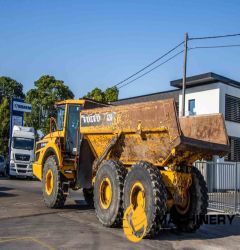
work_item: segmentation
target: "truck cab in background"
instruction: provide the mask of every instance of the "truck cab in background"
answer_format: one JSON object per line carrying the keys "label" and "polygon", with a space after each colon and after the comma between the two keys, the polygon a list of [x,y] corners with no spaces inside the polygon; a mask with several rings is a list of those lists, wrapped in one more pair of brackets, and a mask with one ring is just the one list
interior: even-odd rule
{"label": "truck cab in background", "polygon": [[32,164],[34,160],[34,153],[35,137],[35,133],[34,128],[30,127],[18,126],[14,126],[13,129],[11,138],[10,149],[10,154],[9,175],[11,177],[16,177],[20,176],[23,177],[28,177],[32,178],[33,176],[32,168]]}

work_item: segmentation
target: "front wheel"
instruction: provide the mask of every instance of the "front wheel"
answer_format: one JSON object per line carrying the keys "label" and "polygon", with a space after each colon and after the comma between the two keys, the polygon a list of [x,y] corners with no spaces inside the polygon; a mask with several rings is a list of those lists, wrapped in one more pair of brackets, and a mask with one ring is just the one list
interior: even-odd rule
{"label": "front wheel", "polygon": [[58,171],[57,161],[55,156],[49,156],[45,162],[44,166],[43,175],[42,188],[44,201],[47,207],[54,208],[61,208],[63,207],[66,200],[66,196],[64,193],[62,186],[61,174],[59,170]]}

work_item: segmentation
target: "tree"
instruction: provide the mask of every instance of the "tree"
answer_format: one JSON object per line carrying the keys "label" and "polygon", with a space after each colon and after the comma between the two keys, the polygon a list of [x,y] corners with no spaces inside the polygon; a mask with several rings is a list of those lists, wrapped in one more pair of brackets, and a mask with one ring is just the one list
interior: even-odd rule
{"label": "tree", "polygon": [[50,125],[50,117],[56,117],[56,113],[55,102],[62,100],[69,99],[73,99],[74,95],[67,85],[66,86],[62,80],[56,80],[54,76],[44,75],[34,82],[35,88],[28,91],[26,95],[26,102],[32,104],[32,112],[25,115],[25,123],[27,126],[31,126],[35,128],[35,130],[41,130],[45,134],[49,133]]}
{"label": "tree", "polygon": [[112,102],[118,100],[119,89],[118,91],[117,87],[110,87],[112,88],[108,88],[104,91],[98,88],[94,88],[92,91],[87,93],[83,98],[88,98],[92,99],[96,101],[103,102]]}
{"label": "tree", "polygon": [[0,76],[0,84],[1,94],[6,97],[9,99],[7,100],[9,100],[14,97],[20,98],[24,98],[23,87],[23,85],[15,80],[9,77],[2,76],[1,78]]}
{"label": "tree", "polygon": [[88,94],[83,97],[86,98],[92,99],[96,101],[103,102],[104,100],[104,93],[100,90],[102,89],[96,88],[95,87],[92,91],[87,93]]}
{"label": "tree", "polygon": [[117,87],[110,87],[112,88],[107,88],[104,93],[105,97],[104,98],[106,102],[110,102],[117,101],[118,99],[119,89],[118,91]]}
{"label": "tree", "polygon": [[6,156],[8,153],[8,146],[9,136],[10,118],[9,101],[7,98],[3,97],[3,98],[0,105],[0,118],[1,122],[0,131],[0,153]]}
{"label": "tree", "polygon": [[6,156],[8,153],[9,130],[10,122],[10,102],[11,98],[15,97],[20,98],[24,98],[23,87],[23,85],[15,80],[9,77],[2,76],[1,78],[0,76],[0,94],[1,98],[0,107],[0,119],[1,123],[0,130],[0,153]]}

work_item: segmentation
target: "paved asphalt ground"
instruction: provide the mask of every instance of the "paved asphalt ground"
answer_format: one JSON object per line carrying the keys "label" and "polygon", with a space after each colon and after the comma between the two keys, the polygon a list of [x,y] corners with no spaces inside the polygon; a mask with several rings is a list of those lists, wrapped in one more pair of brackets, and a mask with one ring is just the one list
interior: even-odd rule
{"label": "paved asphalt ground", "polygon": [[[167,229],[163,230],[158,238],[153,240],[143,240],[139,243],[135,244],[128,241],[124,235],[122,229],[111,229],[103,227],[96,218],[93,210],[89,210],[82,199],[81,192],[75,192],[71,193],[64,209],[60,210],[49,209],[44,206],[41,195],[41,183],[37,181],[15,180],[8,180],[0,177],[0,249],[25,249],[37,250],[42,249],[105,249],[170,249],[240,249],[240,218],[235,218],[232,225],[203,225],[197,233],[191,234],[179,233],[173,229]],[[79,200],[77,206],[74,200]]]}

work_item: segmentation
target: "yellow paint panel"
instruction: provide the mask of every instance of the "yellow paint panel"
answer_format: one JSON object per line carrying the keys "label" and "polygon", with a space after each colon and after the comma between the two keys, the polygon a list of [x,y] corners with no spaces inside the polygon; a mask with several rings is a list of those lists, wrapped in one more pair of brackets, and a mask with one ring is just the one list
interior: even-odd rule
{"label": "yellow paint panel", "polygon": [[181,173],[173,171],[169,171],[163,170],[160,171],[163,179],[163,181],[166,187],[174,187],[177,182],[180,185],[178,186],[183,186],[186,184],[184,183],[190,182],[191,184],[191,174],[189,173]]}
{"label": "yellow paint panel", "polygon": [[98,158],[101,154],[102,155],[106,148],[108,146],[112,139],[115,135],[113,134],[102,134],[100,135],[90,135],[84,136],[88,139],[87,140],[91,142],[90,146],[91,146]]}
{"label": "yellow paint panel", "polygon": [[86,101],[82,99],[78,100],[68,99],[70,100],[65,100],[57,102],[56,101],[56,105],[73,104],[78,104],[83,105],[85,102]]}
{"label": "yellow paint panel", "polygon": [[38,163],[33,163],[33,174],[40,180],[42,180],[42,165],[36,164]]}

